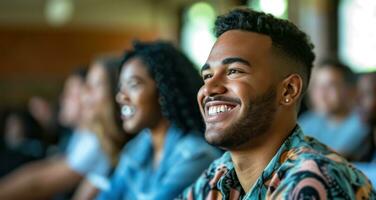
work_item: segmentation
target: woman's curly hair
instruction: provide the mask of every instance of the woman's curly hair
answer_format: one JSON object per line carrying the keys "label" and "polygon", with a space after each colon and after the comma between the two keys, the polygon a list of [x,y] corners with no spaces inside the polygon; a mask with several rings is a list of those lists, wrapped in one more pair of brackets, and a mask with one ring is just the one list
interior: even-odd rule
{"label": "woman's curly hair", "polygon": [[170,43],[165,41],[143,42],[137,41],[133,43],[133,49],[125,53],[121,65],[121,69],[127,61],[136,57],[140,59],[145,65],[151,77],[155,80],[159,95],[159,103],[161,107],[162,115],[166,117],[169,121],[175,123],[177,126],[185,131],[195,130],[200,132],[204,130],[204,126],[197,102],[196,98],[198,90],[202,86],[203,82],[198,72],[195,68],[193,63],[179,50]]}

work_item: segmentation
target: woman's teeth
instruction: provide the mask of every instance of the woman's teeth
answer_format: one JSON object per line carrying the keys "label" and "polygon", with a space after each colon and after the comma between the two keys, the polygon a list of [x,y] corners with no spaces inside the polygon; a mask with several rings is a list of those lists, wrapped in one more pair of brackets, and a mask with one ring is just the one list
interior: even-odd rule
{"label": "woman's teeth", "polygon": [[218,105],[214,106],[210,106],[208,110],[208,113],[210,116],[218,114],[218,113],[227,112],[231,110],[232,110],[233,107],[226,105]]}
{"label": "woman's teeth", "polygon": [[127,105],[123,105],[125,106],[122,106],[121,110],[121,114],[125,117],[131,117],[135,112],[135,108]]}

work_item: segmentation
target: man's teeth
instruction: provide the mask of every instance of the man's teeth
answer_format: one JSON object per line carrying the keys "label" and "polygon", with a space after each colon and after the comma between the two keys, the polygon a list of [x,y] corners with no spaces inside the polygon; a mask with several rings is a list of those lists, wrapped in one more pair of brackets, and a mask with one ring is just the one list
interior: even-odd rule
{"label": "man's teeth", "polygon": [[219,113],[226,112],[230,111],[232,108],[232,107],[225,105],[217,105],[215,106],[210,106],[208,112],[209,115],[215,115]]}

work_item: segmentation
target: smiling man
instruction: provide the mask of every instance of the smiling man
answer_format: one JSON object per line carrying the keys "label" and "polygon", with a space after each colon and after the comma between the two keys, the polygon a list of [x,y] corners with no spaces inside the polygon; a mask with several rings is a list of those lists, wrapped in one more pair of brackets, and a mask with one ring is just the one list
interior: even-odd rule
{"label": "smiling man", "polygon": [[205,138],[208,142],[227,151],[221,158],[212,163],[208,170],[189,188],[185,191],[181,198],[188,199],[346,199],[375,199],[375,192],[367,178],[344,159],[312,138],[305,137],[297,123],[297,115],[302,95],[306,91],[314,58],[313,47],[306,35],[290,22],[274,18],[273,16],[247,9],[236,9],[225,15],[218,17],[215,26],[215,31],[218,38],[211,51],[206,63],[202,68],[201,72],[204,83],[198,94],[198,101],[206,126]]}

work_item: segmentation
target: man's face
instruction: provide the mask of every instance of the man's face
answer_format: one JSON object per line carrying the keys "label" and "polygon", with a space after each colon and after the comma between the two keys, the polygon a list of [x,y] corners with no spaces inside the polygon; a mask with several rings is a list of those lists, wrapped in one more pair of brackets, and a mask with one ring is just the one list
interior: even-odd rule
{"label": "man's face", "polygon": [[358,83],[358,102],[360,110],[361,118],[367,123],[373,126],[376,126],[376,78],[371,76],[372,75],[366,75],[362,77],[361,77]]}
{"label": "man's face", "polygon": [[206,127],[206,131],[205,136],[207,141],[212,144],[227,149],[239,149],[246,146],[252,142],[254,138],[268,131],[272,124],[277,105],[275,75],[271,63],[272,57],[272,42],[270,37],[256,33],[237,30],[232,30],[226,32],[220,36],[213,47],[206,63],[202,69],[202,76],[204,80],[204,84],[198,93],[198,101],[202,115],[205,121]]}
{"label": "man's face", "polygon": [[338,113],[342,111],[347,102],[349,98],[346,91],[350,89],[346,84],[342,73],[335,69],[327,67],[315,69],[312,75],[312,79],[310,91],[310,98],[312,103],[316,110],[325,114],[329,114],[329,115]]}

